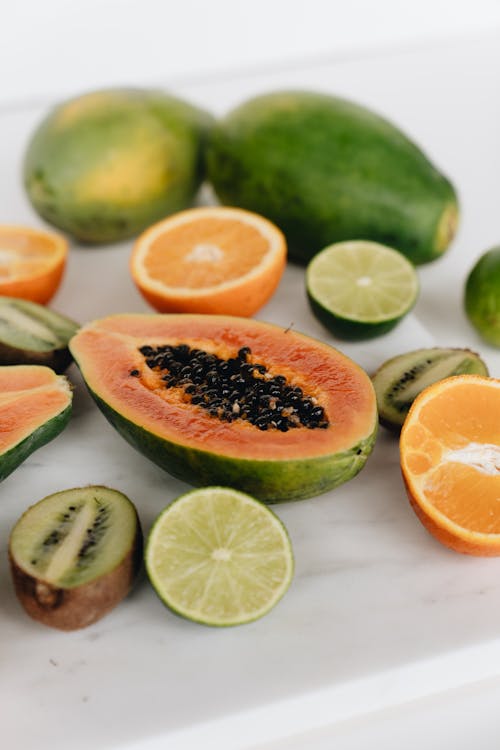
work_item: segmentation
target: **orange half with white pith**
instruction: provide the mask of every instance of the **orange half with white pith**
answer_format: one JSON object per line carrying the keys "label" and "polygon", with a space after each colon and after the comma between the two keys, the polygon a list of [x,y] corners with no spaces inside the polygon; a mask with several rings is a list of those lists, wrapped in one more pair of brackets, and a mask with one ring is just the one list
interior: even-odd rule
{"label": "orange half with white pith", "polygon": [[68,251],[67,239],[58,234],[21,226],[0,226],[0,295],[20,298],[43,304],[48,303],[59,287],[65,268]]}
{"label": "orange half with white pith", "polygon": [[165,219],[146,230],[136,241],[130,261],[131,275],[140,292],[151,305],[160,312],[228,314],[246,317],[253,315],[268,301],[277,288],[286,264],[286,242],[283,234],[275,225],[259,215],[240,209],[224,207],[204,207],[183,211]]}
{"label": "orange half with white pith", "polygon": [[409,498],[416,513],[426,528],[442,543],[460,552],[487,556],[500,555],[500,380],[476,375],[459,375],[440,381],[424,390],[415,400],[404,423],[400,440],[401,467]]}

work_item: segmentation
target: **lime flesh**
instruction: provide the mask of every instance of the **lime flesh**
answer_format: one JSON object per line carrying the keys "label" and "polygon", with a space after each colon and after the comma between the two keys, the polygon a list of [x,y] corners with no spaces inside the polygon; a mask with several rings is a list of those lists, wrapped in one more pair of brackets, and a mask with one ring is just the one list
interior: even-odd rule
{"label": "lime flesh", "polygon": [[289,538],[283,524],[269,508],[247,495],[232,489],[220,487],[209,487],[189,492],[177,499],[160,514],[151,530],[146,550],[146,569],[151,582],[162,601],[170,608],[182,616],[208,625],[221,626],[241,624],[257,619],[270,610],[287,590],[293,576],[293,554]]}
{"label": "lime flesh", "polygon": [[372,242],[358,240],[333,244],[326,248],[313,258],[308,267],[306,278],[307,295],[313,311],[320,321],[336,336],[347,339],[363,339],[380,335],[390,330],[410,311],[417,299],[419,287],[418,277],[414,266],[397,250]]}

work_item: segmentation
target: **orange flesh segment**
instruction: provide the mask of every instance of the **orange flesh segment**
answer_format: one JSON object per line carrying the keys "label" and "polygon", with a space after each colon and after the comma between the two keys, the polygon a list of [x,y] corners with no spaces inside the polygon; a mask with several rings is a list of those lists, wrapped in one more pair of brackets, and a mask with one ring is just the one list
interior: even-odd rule
{"label": "orange flesh segment", "polygon": [[[367,385],[367,374],[339,352],[333,357],[331,348],[291,332],[277,332],[277,328],[239,318],[218,318],[223,324],[215,330],[214,320],[207,320],[207,316],[130,316],[122,315],[98,321],[79,332],[72,342],[72,350],[80,361],[87,381],[94,392],[122,415],[126,404],[126,418],[155,434],[203,450],[207,449],[206,435],[210,434],[210,450],[237,457],[242,454],[249,458],[267,459],[271,445],[273,459],[326,455],[349,448],[371,435],[375,427],[376,411],[372,390]],[[194,347],[203,347],[224,357],[233,356],[244,345],[252,349],[251,359],[255,362],[265,362],[270,371],[294,378],[293,382],[315,397],[324,408],[331,424],[328,429],[297,428],[287,432],[267,431],[265,435],[247,421],[237,420],[229,424],[208,415],[206,411],[194,405],[182,403],[179,394],[160,386],[158,376],[149,370],[138,348],[144,345],[157,345],[186,343]],[[134,368],[140,369],[141,377],[131,377],[129,371]]]}
{"label": "orange flesh segment", "polygon": [[450,379],[447,387],[439,383],[426,391],[431,394],[416,401],[401,436],[402,466],[415,501],[421,505],[424,512],[432,516],[433,508],[466,532],[478,532],[484,534],[500,534],[500,381],[474,376],[460,376]]}
{"label": "orange flesh segment", "polygon": [[269,249],[269,242],[256,228],[235,219],[199,218],[194,222],[177,225],[166,231],[151,242],[144,260],[144,265],[150,278],[172,287],[199,289],[208,288],[240,278],[249,272],[262,261]]}
{"label": "orange flesh segment", "polygon": [[433,506],[456,524],[468,530],[488,534],[500,534],[500,475],[494,476],[487,475],[469,466],[455,463],[447,463],[433,470],[423,488],[424,496],[432,502]]}
{"label": "orange flesh segment", "polygon": [[0,294],[29,300],[41,304],[46,304],[53,297],[59,286],[64,272],[68,250],[67,241],[60,235],[21,226],[10,226],[0,225]]}
{"label": "orange flesh segment", "polygon": [[446,390],[438,394],[428,403],[423,405],[420,411],[419,420],[420,424],[450,449],[458,448],[472,442],[479,443],[500,445],[500,389],[486,385],[476,385],[471,393],[471,387],[464,383],[455,385],[452,390]]}
{"label": "orange flesh segment", "polygon": [[215,314],[248,317],[254,315],[270,298],[276,290],[286,265],[286,241],[284,235],[274,224],[258,214],[233,207],[210,206],[188,209],[165,219],[146,230],[136,241],[130,260],[130,270],[133,280],[140,292],[152,307],[163,313]]}
{"label": "orange flesh segment", "polygon": [[33,276],[45,271],[49,267],[59,260],[60,253],[54,245],[54,241],[50,238],[41,234],[24,232],[11,228],[0,229],[0,279],[6,280],[24,276]]}

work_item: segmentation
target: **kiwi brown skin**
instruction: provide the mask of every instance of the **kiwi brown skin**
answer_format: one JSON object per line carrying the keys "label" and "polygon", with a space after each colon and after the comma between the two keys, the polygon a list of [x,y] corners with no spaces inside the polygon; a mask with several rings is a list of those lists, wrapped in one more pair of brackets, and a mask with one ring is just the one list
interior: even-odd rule
{"label": "kiwi brown skin", "polygon": [[34,351],[16,348],[0,341],[0,365],[22,365],[31,364],[48,366],[58,374],[64,373],[73,360],[68,347],[57,349],[50,351]]}
{"label": "kiwi brown skin", "polygon": [[143,536],[138,515],[134,542],[130,550],[114,569],[99,577],[80,586],[65,588],[55,586],[26,572],[16,563],[9,547],[9,559],[12,577],[17,598],[29,616],[35,620],[51,627],[65,631],[77,630],[93,624],[112,610],[130,591],[141,566],[143,555]]}
{"label": "kiwi brown skin", "polygon": [[397,425],[394,423],[384,419],[379,413],[378,417],[380,425],[396,436],[399,436],[403,425]]}

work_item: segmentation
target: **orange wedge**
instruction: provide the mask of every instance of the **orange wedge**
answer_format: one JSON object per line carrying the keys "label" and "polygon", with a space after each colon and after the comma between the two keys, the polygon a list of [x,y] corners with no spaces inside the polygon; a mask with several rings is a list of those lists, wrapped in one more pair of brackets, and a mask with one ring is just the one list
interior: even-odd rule
{"label": "orange wedge", "polygon": [[438,382],[425,389],[415,400],[404,423],[400,440],[401,467],[408,494],[415,512],[429,532],[445,545],[463,553],[488,556],[500,555],[500,380],[474,375],[459,375]]}
{"label": "orange wedge", "polygon": [[22,298],[45,305],[53,296],[59,287],[65,267],[68,251],[68,246],[65,238],[57,234],[20,226],[0,226],[0,295]]}
{"label": "orange wedge", "polygon": [[273,224],[259,215],[240,209],[224,207],[203,207],[180,212],[152,226],[137,239],[132,255],[130,267],[133,280],[144,297],[157,311],[164,312],[206,313],[251,316],[267,302],[277,288],[286,264],[286,243],[282,232]]}

